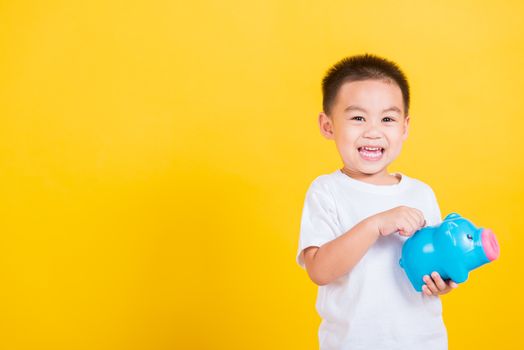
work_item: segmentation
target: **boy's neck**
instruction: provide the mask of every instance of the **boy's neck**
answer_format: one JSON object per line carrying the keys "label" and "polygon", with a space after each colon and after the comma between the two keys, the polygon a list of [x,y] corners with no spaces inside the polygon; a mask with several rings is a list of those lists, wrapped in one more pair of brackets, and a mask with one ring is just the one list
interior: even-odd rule
{"label": "boy's neck", "polygon": [[344,174],[356,180],[376,185],[389,185],[398,184],[401,179],[401,175],[393,175],[388,173],[386,168],[381,173],[373,174],[357,174],[348,169],[344,166],[341,170]]}

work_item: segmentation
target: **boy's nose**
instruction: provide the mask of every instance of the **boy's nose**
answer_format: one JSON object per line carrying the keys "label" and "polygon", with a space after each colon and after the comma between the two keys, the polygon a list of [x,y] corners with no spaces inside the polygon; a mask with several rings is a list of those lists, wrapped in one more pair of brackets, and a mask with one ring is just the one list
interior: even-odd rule
{"label": "boy's nose", "polygon": [[382,134],[381,133],[377,128],[369,128],[365,131],[364,136],[364,137],[369,138],[380,138]]}
{"label": "boy's nose", "polygon": [[372,120],[367,123],[366,128],[364,134],[364,136],[369,137],[377,137],[381,136],[382,133],[380,129],[381,126],[380,123]]}

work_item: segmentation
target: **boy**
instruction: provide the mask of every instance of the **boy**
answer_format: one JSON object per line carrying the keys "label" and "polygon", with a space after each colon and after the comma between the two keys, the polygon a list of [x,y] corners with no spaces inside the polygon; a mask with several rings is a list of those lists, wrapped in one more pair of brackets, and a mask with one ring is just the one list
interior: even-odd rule
{"label": "boy", "polygon": [[323,136],[334,141],[343,163],[342,169],[317,177],[307,190],[301,221],[297,261],[307,272],[312,281],[319,285],[316,307],[322,319],[319,331],[320,349],[378,350],[411,349],[437,350],[447,349],[447,332],[442,317],[442,308],[439,296],[457,287],[456,283],[444,280],[436,273],[423,277],[425,283],[422,294],[415,291],[399,265],[402,243],[419,228],[439,224],[442,220],[435,194],[429,185],[401,173],[389,174],[386,167],[400,154],[403,141],[407,138],[409,121],[409,87],[404,74],[395,63],[374,55],[366,54],[345,58],[333,66],[323,79],[323,111],[319,116],[319,126]]}

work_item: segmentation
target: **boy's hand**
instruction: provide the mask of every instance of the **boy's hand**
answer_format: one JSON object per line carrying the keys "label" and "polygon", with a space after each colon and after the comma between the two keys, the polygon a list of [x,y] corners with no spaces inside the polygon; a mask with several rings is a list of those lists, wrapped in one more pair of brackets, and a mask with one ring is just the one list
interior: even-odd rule
{"label": "boy's hand", "polygon": [[422,291],[424,294],[429,296],[434,295],[441,295],[445,294],[458,287],[458,284],[450,280],[445,282],[437,272],[432,272],[431,277],[427,275],[424,276],[423,279],[426,284],[422,286]]}
{"label": "boy's hand", "polygon": [[398,231],[400,235],[406,236],[410,236],[426,224],[423,213],[418,209],[405,206],[399,206],[377,214],[373,218],[375,221],[381,236],[386,236]]}

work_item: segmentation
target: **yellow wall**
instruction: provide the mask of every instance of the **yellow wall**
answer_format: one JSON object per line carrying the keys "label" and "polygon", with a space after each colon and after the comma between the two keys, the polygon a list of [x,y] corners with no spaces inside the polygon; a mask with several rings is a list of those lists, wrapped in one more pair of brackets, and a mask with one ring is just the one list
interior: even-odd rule
{"label": "yellow wall", "polygon": [[398,160],[389,169],[426,181],[435,189],[443,214],[456,210],[480,226],[493,228],[501,245],[501,259],[471,273],[469,281],[443,299],[451,349],[511,349],[521,340],[522,292],[522,216],[524,197],[523,133],[524,43],[523,5],[516,1],[479,2],[475,1],[227,1],[1,1],[0,5],[0,234],[0,349],[316,349],[318,319],[314,307],[316,288],[294,261],[304,193],[315,176],[335,170],[341,165],[334,145],[321,137],[315,120],[321,107],[320,81],[327,67],[347,55],[370,52],[398,61],[412,85],[411,133]]}

